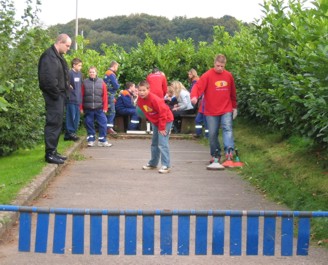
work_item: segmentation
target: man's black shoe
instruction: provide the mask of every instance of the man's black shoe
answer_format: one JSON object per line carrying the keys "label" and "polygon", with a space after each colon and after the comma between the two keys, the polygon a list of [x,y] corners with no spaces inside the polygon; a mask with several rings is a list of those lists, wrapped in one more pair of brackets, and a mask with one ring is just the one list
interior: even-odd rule
{"label": "man's black shoe", "polygon": [[80,139],[77,135],[72,133],[73,134],[65,135],[64,137],[64,141],[78,141]]}
{"label": "man's black shoe", "polygon": [[49,163],[56,164],[64,164],[64,160],[59,158],[59,157],[51,153],[47,153],[45,156],[45,161]]}
{"label": "man's black shoe", "polygon": [[56,150],[55,152],[53,152],[54,155],[61,159],[65,161],[66,159],[67,161],[67,157],[58,153]]}

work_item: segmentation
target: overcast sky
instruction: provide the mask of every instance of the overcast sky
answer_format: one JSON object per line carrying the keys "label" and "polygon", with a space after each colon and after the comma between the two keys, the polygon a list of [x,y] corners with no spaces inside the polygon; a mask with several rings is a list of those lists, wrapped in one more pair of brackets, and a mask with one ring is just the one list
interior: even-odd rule
{"label": "overcast sky", "polygon": [[[200,17],[204,18],[209,17],[220,18],[226,15],[232,16],[244,22],[251,22],[256,19],[260,19],[263,15],[261,4],[263,3],[263,0],[164,0],[160,1],[142,0],[119,0],[115,1],[105,0],[78,0],[78,17],[91,19],[93,20],[113,16],[145,13],[150,15],[163,16],[171,19],[177,16],[186,16],[187,18],[196,17]],[[76,4],[77,0],[40,0],[42,4],[39,18],[44,25],[48,26],[60,23],[64,24],[76,18]],[[25,0],[13,0],[18,14],[22,11],[22,7],[25,7]],[[31,0],[35,3],[37,0]],[[313,0],[307,0],[309,3]]]}
{"label": "overcast sky", "polygon": [[[195,1],[189,0],[164,0],[160,1],[142,0],[119,0],[115,1],[103,0],[78,0],[78,18],[86,18],[94,20],[100,18],[119,15],[127,15],[141,13],[158,16],[163,16],[171,19],[177,16],[186,16],[187,18],[196,17],[200,17],[204,18],[209,17],[220,18],[225,15],[229,15],[245,22],[251,22],[256,18],[260,18],[262,14],[260,3],[263,3],[263,0],[202,0]],[[47,26],[59,23],[66,23],[76,18],[76,0],[40,0],[42,4],[39,16],[41,22]],[[25,0],[14,0],[15,6],[20,13],[19,8],[25,6]]]}

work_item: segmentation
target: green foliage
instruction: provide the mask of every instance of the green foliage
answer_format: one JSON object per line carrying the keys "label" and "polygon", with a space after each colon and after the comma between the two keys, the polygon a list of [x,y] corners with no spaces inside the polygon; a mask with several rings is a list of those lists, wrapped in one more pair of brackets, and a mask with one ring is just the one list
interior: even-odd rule
{"label": "green foliage", "polygon": [[[234,35],[239,29],[238,21],[233,17],[229,16],[225,16],[219,19],[215,18],[197,18],[176,17],[171,20],[164,17],[153,16],[145,14],[134,14],[127,16],[115,16],[102,19],[98,19],[94,21],[86,19],[79,19],[79,33],[90,40],[90,49],[102,52],[101,45],[105,42],[108,46],[117,45],[124,48],[128,52],[133,48],[138,47],[138,44],[144,42],[148,36],[153,40],[155,44],[165,44],[168,40],[183,39],[193,39],[195,45],[197,46],[199,42],[212,42],[213,38],[213,27],[219,25],[224,26],[230,35]],[[50,27],[51,36],[56,37],[59,33],[64,32],[72,36],[75,34],[75,19],[66,24],[60,24]]]}
{"label": "green foliage", "polygon": [[37,63],[41,52],[48,43],[49,39],[44,30],[34,26],[37,21],[37,17],[31,6],[31,1],[27,1],[27,6],[21,20],[17,21],[15,18],[15,13],[12,1],[1,1],[3,9],[0,11],[1,15],[0,32],[0,52],[2,55],[2,59],[0,63],[0,110],[1,114],[0,121],[0,135],[1,141],[0,152],[0,156],[8,154],[20,148],[31,147],[42,138],[42,133],[43,115],[44,109],[41,93],[38,88],[37,75]]}

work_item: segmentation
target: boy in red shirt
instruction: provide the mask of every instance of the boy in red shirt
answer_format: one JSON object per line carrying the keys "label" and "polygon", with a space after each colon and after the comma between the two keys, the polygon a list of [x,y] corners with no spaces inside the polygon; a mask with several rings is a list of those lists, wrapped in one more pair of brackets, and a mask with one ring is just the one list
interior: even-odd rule
{"label": "boy in red shirt", "polygon": [[138,97],[137,106],[142,110],[146,117],[152,124],[153,133],[152,137],[151,150],[151,158],[147,165],[143,166],[144,170],[156,169],[160,159],[162,167],[159,169],[159,173],[169,173],[171,165],[170,164],[169,141],[169,135],[172,125],[174,119],[171,111],[163,99],[150,92],[150,87],[148,81],[140,81],[138,88]]}
{"label": "boy in red shirt", "polygon": [[222,165],[227,167],[232,166],[233,162],[234,140],[233,136],[232,121],[237,115],[236,89],[233,76],[229,71],[225,70],[226,58],[224,55],[220,54],[214,58],[214,67],[203,74],[193,88],[191,92],[191,100],[193,104],[197,104],[197,100],[204,92],[204,99],[206,103],[204,107],[204,114],[206,117],[209,132],[210,154],[212,157],[210,162],[214,162],[214,157],[217,156],[220,162],[220,144],[218,138],[220,125],[222,129],[224,149],[226,160]]}

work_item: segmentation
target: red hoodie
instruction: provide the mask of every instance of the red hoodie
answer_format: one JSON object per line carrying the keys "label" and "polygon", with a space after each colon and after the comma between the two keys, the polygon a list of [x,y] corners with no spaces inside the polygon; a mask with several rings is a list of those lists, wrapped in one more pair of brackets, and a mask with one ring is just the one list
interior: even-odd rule
{"label": "red hoodie", "polygon": [[222,115],[226,113],[231,112],[233,108],[237,108],[236,93],[236,89],[233,77],[229,71],[225,70],[221,73],[215,72],[214,67],[203,74],[194,86],[191,92],[191,98],[195,97],[198,98],[204,93],[204,99],[205,103],[204,114],[209,116],[213,116]]}
{"label": "red hoodie", "polygon": [[167,121],[168,122],[172,122],[174,120],[172,112],[162,98],[160,98],[151,92],[146,96],[148,97],[144,98],[139,97],[137,103],[139,107],[144,113],[147,119],[156,126],[157,126],[159,131],[161,131],[165,130]]}

